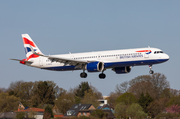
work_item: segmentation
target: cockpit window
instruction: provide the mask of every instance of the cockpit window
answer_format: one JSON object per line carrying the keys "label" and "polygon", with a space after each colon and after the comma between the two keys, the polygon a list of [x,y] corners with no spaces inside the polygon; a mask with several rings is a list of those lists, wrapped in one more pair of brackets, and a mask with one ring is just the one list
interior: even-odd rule
{"label": "cockpit window", "polygon": [[155,51],[154,54],[164,53],[163,52],[163,51]]}

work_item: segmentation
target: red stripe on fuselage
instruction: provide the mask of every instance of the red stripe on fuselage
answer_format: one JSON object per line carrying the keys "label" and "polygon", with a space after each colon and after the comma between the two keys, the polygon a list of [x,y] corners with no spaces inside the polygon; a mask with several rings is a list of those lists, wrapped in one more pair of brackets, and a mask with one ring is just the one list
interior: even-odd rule
{"label": "red stripe on fuselage", "polygon": [[36,47],[34,43],[26,38],[24,36],[23,39],[24,44],[29,44],[34,47]]}
{"label": "red stripe on fuselage", "polygon": [[151,50],[142,50],[140,51],[135,51],[138,52],[151,52]]}

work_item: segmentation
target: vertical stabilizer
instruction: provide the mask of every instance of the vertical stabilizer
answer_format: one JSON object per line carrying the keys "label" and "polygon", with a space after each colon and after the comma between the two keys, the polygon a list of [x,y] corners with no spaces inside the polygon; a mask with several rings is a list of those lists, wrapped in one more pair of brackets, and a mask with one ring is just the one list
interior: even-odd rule
{"label": "vertical stabilizer", "polygon": [[25,51],[27,59],[28,60],[32,58],[36,58],[40,56],[33,54],[33,52],[31,50],[32,47],[34,51],[39,54],[43,54],[42,53],[35,43],[34,42],[30,37],[28,34],[22,34],[22,37]]}

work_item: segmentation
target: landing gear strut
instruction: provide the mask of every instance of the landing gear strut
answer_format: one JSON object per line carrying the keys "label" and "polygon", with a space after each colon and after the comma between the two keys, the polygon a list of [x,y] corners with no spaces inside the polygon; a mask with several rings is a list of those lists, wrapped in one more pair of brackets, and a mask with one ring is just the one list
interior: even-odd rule
{"label": "landing gear strut", "polygon": [[152,74],[155,72],[152,70],[150,69],[152,69],[152,65],[149,65],[150,70],[149,73]]}
{"label": "landing gear strut", "polygon": [[87,73],[85,73],[85,65],[82,65],[83,69],[83,71],[80,75],[81,78],[86,78],[87,77]]}

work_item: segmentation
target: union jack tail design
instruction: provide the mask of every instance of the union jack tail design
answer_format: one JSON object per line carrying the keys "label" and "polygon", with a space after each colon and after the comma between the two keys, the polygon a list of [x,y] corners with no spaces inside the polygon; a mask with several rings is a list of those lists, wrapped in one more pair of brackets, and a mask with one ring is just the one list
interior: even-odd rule
{"label": "union jack tail design", "polygon": [[32,58],[36,58],[40,56],[33,54],[32,50],[31,52],[32,47],[34,51],[39,54],[43,54],[39,49],[35,43],[33,41],[28,34],[22,34],[22,37],[24,45],[26,56],[27,57],[26,61],[27,61]]}

